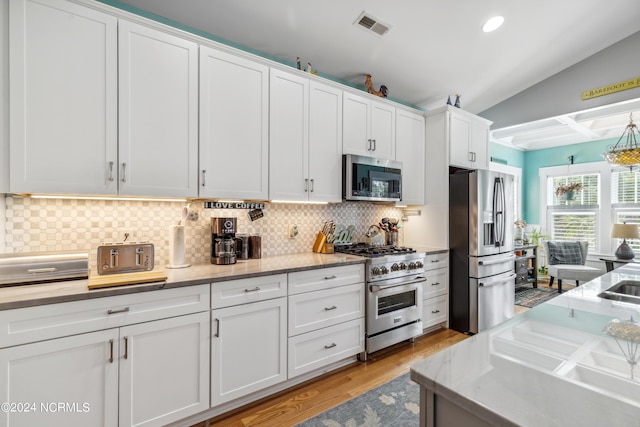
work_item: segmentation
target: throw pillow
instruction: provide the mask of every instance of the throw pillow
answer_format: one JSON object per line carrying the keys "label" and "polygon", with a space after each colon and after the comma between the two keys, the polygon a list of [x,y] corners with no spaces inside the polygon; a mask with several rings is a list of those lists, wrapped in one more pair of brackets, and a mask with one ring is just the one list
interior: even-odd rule
{"label": "throw pillow", "polygon": [[579,242],[548,242],[549,254],[549,264],[553,265],[558,264],[565,264],[582,265],[583,261],[581,249]]}

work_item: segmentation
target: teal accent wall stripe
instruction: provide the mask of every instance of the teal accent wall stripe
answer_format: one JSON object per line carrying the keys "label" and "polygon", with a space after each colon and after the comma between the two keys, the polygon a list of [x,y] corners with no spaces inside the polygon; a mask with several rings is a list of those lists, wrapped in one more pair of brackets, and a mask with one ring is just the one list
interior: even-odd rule
{"label": "teal accent wall stripe", "polygon": [[[116,0],[96,0],[99,2],[131,13],[181,30],[202,37],[255,55],[269,60],[289,66],[293,68],[298,68],[293,57],[291,61],[285,60],[248,47],[228,40],[210,33],[202,31],[150,12],[142,10]],[[319,76],[343,85],[367,92],[364,83],[364,74],[362,77],[362,85],[355,84],[351,82],[345,81],[319,71]],[[423,108],[389,96],[388,100],[422,111],[426,110]],[[390,92],[394,88],[389,88]]]}

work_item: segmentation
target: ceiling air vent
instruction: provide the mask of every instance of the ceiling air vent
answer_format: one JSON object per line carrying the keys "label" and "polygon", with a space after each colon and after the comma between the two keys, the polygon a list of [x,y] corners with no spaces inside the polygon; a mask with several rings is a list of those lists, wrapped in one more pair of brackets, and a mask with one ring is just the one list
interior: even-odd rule
{"label": "ceiling air vent", "polygon": [[387,24],[381,22],[369,14],[363,12],[357,19],[353,24],[357,26],[370,32],[372,32],[380,36],[382,36],[388,32],[391,27]]}

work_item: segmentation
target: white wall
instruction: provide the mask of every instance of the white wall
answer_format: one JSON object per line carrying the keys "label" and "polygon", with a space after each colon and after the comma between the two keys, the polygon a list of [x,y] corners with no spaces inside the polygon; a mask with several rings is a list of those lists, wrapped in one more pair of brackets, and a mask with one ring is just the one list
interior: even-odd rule
{"label": "white wall", "polygon": [[[8,0],[0,0],[0,194],[8,191],[9,173],[9,153],[8,149],[9,141],[9,136],[8,109],[9,95],[8,56],[9,52],[8,45]],[[4,229],[3,223],[0,219],[0,226]],[[2,234],[0,234],[0,244],[2,241]],[[0,245],[0,253],[3,246],[5,245]]]}

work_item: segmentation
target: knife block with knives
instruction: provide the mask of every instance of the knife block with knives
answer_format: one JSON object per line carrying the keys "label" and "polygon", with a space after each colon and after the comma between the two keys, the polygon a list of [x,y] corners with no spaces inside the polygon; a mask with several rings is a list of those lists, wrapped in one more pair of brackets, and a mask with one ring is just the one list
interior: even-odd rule
{"label": "knife block with knives", "polygon": [[325,221],[322,231],[318,232],[317,236],[312,248],[313,252],[320,253],[330,254],[334,253],[334,247],[333,243],[334,239],[335,224],[331,221]]}

